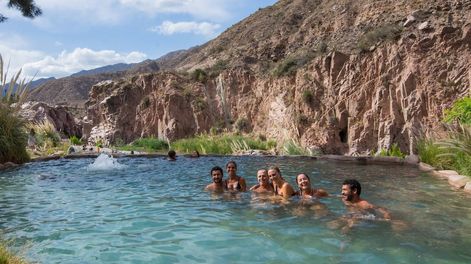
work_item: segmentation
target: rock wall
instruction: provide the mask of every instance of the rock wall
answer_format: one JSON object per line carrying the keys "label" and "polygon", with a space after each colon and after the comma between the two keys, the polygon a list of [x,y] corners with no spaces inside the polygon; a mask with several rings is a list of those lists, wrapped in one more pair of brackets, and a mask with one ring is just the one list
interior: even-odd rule
{"label": "rock wall", "polygon": [[414,153],[418,137],[439,127],[443,110],[458,98],[468,94],[471,82],[471,23],[461,27],[422,25],[396,41],[372,46],[369,52],[356,54],[345,54],[335,51],[315,58],[293,75],[279,78],[255,72],[243,66],[226,69],[217,76],[202,82],[196,82],[189,77],[173,73],[160,73],[141,75],[125,80],[96,85],[92,88],[87,106],[92,128],[90,139],[102,138],[106,142],[120,140],[129,142],[139,137],[150,136],[173,140],[209,131],[210,127],[222,127],[231,128],[237,120],[245,119],[248,124],[247,130],[281,141],[293,138],[299,139],[304,146],[321,149],[326,153],[343,154],[363,153],[385,148],[396,142],[404,152]]}

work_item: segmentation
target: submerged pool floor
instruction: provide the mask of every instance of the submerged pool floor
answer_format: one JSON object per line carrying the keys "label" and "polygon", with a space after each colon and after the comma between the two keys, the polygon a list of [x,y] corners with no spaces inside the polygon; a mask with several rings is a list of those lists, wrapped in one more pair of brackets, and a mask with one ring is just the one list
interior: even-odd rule
{"label": "submerged pool floor", "polygon": [[[28,260],[43,263],[314,263],[471,263],[471,216],[470,197],[461,192],[451,190],[447,183],[407,166],[365,166],[339,162],[320,161],[303,158],[261,157],[206,157],[195,159],[181,157],[175,163],[159,158],[122,158],[117,161],[123,166],[105,164],[95,170],[90,166],[96,159],[60,160],[28,164],[19,168],[0,172],[0,228],[4,239],[13,239],[15,247],[26,254]],[[217,165],[223,167],[231,158],[238,162],[238,174],[246,178],[249,187],[256,184],[256,170],[273,165],[281,167],[283,176],[294,186],[294,175],[303,172],[309,173],[314,186],[323,188],[332,194],[339,195],[342,182],[347,178],[357,178],[362,184],[362,197],[379,206],[386,207],[400,224],[371,220],[360,221],[347,231],[337,224],[347,212],[339,197],[320,199],[320,203],[302,204],[295,200],[282,204],[252,197],[251,193],[218,195],[202,191],[211,180],[208,170]]]}

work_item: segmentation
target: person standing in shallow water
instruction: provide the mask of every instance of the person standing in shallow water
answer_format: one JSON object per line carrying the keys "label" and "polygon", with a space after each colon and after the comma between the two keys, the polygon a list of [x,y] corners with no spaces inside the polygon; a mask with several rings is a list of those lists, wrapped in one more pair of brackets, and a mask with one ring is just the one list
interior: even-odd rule
{"label": "person standing in shallow water", "polygon": [[309,177],[306,173],[302,173],[298,175],[297,174],[296,180],[297,186],[298,184],[299,191],[297,194],[302,198],[319,198],[326,197],[329,195],[328,194],[325,190],[312,188],[311,182]]}
{"label": "person standing in shallow water", "polygon": [[237,170],[237,166],[235,162],[236,161],[229,161],[226,165],[226,170],[228,174],[228,179],[224,181],[224,184],[227,190],[238,191],[240,191],[245,192],[247,188],[246,186],[246,182],[244,178],[239,176],[236,174]]}
{"label": "person standing in shallow water", "polygon": [[224,192],[225,187],[224,185],[223,176],[223,172],[222,168],[216,166],[211,169],[210,174],[212,178],[213,183],[210,184],[205,187],[205,190],[217,192]]}
{"label": "person standing in shallow water", "polygon": [[293,188],[289,183],[284,180],[278,167],[271,167],[268,171],[268,175],[272,182],[274,190],[275,195],[281,196],[284,198],[288,198],[292,197],[295,193],[294,189]]}
{"label": "person standing in shallow water", "polygon": [[273,194],[274,192],[273,186],[270,184],[267,170],[263,169],[257,171],[257,178],[258,184],[252,187],[251,189],[254,193]]}

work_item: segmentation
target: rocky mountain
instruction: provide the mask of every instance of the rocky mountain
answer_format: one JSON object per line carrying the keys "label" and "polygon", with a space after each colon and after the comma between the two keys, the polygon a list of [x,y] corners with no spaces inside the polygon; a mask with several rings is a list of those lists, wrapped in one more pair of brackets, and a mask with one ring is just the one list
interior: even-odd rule
{"label": "rocky mountain", "polygon": [[172,140],[207,131],[213,127],[235,129],[257,133],[281,141],[297,138],[304,146],[329,153],[352,154],[376,151],[396,143],[404,152],[412,153],[421,134],[436,130],[439,126],[442,113],[455,99],[469,93],[471,78],[471,0],[441,1],[424,1],[386,0],[378,1],[356,0],[325,1],[317,0],[280,0],[275,5],[260,10],[227,30],[215,39],[201,46],[171,54],[159,62],[159,67],[165,71],[138,75],[95,85],[90,92],[87,107],[90,129],[84,132],[92,141],[98,138],[111,142],[120,139],[128,142],[140,136],[151,136]]}
{"label": "rocky mountain", "polygon": [[73,74],[69,76],[74,77],[78,77],[82,76],[98,74],[105,73],[113,73],[121,71],[124,71],[129,69],[132,68],[135,63],[131,64],[119,63],[117,64],[109,65],[97,68],[90,70],[83,70]]}
{"label": "rocky mountain", "polygon": [[98,68],[91,70],[79,72],[67,77],[56,79],[54,79],[44,82],[35,89],[30,95],[29,99],[36,101],[52,104],[59,104],[77,108],[83,108],[84,104],[88,98],[88,93],[93,85],[106,80],[117,79],[130,75],[139,73],[154,72],[160,70],[158,65],[155,61],[147,60],[140,63],[132,64],[117,64]]}

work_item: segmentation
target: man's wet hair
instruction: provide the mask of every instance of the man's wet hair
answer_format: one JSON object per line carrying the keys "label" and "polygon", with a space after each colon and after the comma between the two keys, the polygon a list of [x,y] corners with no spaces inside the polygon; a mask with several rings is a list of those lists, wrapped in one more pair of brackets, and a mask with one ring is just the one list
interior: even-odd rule
{"label": "man's wet hair", "polygon": [[176,152],[174,150],[170,150],[169,152],[168,150],[168,157],[173,158],[177,157],[176,156]]}
{"label": "man's wet hair", "polygon": [[210,172],[211,176],[212,174],[212,172],[215,171],[220,171],[222,176],[223,174],[223,169],[220,167],[218,166],[216,166],[212,168]]}
{"label": "man's wet hair", "polygon": [[360,195],[361,193],[361,185],[357,180],[353,179],[348,179],[343,182],[343,185],[349,185],[351,190],[357,190],[357,195]]}
{"label": "man's wet hair", "polygon": [[227,168],[229,164],[231,164],[232,163],[237,170],[237,165],[235,161],[231,160],[232,161],[227,162],[226,167]]}

